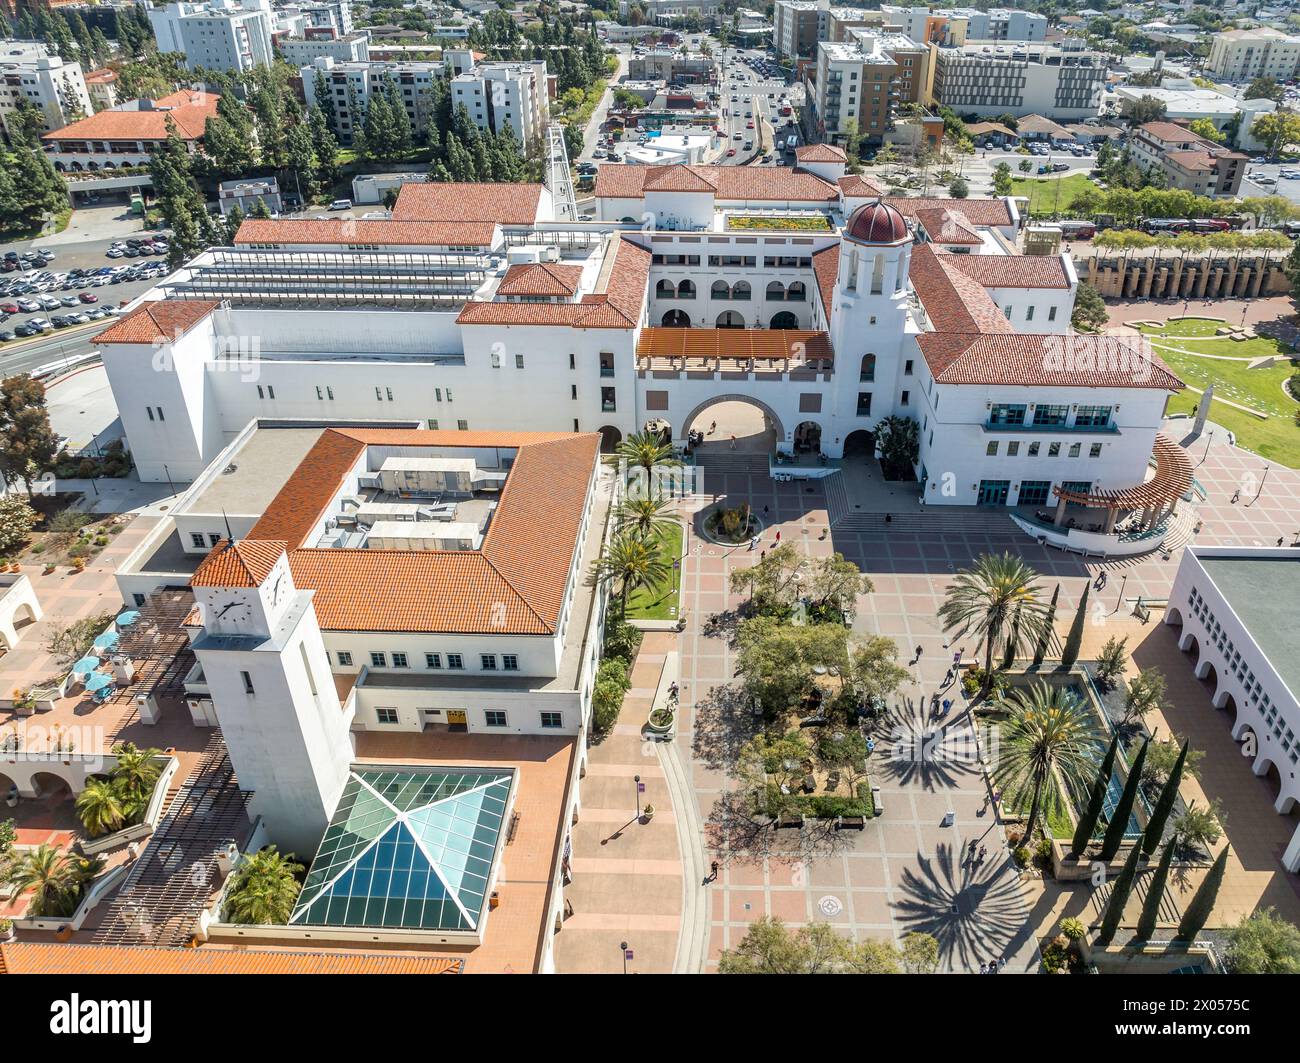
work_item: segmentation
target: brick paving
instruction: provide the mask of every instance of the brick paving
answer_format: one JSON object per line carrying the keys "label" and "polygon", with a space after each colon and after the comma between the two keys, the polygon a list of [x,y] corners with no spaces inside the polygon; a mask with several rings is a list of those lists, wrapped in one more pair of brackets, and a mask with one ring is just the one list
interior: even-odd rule
{"label": "brick paving", "polygon": [[[1061,900],[1033,881],[1022,883],[1007,859],[1000,830],[984,810],[984,783],[978,771],[949,765],[928,770],[899,770],[884,762],[871,767],[885,800],[886,814],[835,852],[820,856],[775,848],[752,859],[730,858],[712,887],[708,969],[714,969],[720,950],[737,945],[751,920],[768,913],[796,923],[825,919],[852,936],[898,939],[910,930],[924,930],[939,938],[944,970],[972,970],[994,954],[1010,956],[1012,971],[1036,968],[1035,937],[1050,930]],[[871,576],[875,590],[860,602],[853,629],[895,638],[903,660],[922,653],[900,695],[909,705],[937,690],[952,653],[935,615],[951,576],[986,551],[1013,551],[1039,570],[1045,587],[1062,586],[1058,615],[1063,629],[1086,585],[1105,569],[1108,579],[1089,639],[1109,637],[1109,619],[1122,627],[1136,598],[1163,599],[1168,593],[1182,550],[1102,563],[1035,544],[1008,521],[1007,532],[841,533],[828,530],[825,494],[818,483],[774,483],[763,474],[708,476],[706,505],[717,495],[733,502],[747,499],[765,518],[764,547],[773,545],[776,531],[811,558],[841,552]],[[747,548],[726,549],[699,538],[692,527],[682,576],[687,628],[681,637],[683,710],[678,741],[687,752],[700,813],[705,822],[728,789],[727,759],[739,742],[716,712],[717,693],[734,678],[733,649],[708,623],[712,615],[741,604],[727,589],[729,573],[758,559]],[[1261,458],[1228,446],[1222,432],[1189,446],[1197,478],[1207,493],[1193,541],[1211,545],[1274,546],[1279,537],[1289,544],[1300,532],[1300,472],[1274,465],[1265,476]],[[1249,907],[1251,895],[1272,904],[1293,894],[1296,880],[1264,857],[1278,837],[1288,837],[1294,822],[1273,812],[1267,792],[1240,814],[1243,830],[1261,835],[1255,844],[1243,835],[1242,860],[1257,877],[1225,886],[1225,914]],[[1230,748],[1205,738],[1208,758],[1227,766],[1206,793],[1254,791],[1262,785]],[[1172,725],[1186,731],[1191,717],[1213,711],[1186,693],[1175,661],[1165,666],[1183,720]],[[973,838],[988,846],[989,857],[979,869],[962,862],[963,847]],[[1162,639],[1153,620],[1141,643],[1140,662]],[[950,730],[965,738],[966,721],[956,712]],[[1173,420],[1166,430],[1181,439],[1188,423]],[[949,809],[956,813],[953,827],[938,826]],[[1072,905],[1084,894],[1077,890],[1065,900]],[[1239,828],[1230,814],[1229,837]]]}

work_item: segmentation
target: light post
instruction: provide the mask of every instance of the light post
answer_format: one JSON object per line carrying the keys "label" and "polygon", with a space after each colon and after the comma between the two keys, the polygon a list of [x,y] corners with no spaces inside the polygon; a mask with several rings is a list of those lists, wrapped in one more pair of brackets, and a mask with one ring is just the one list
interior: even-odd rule
{"label": "light post", "polygon": [[167,478],[171,495],[175,496],[176,491],[169,472],[168,466],[164,463],[164,471]]}
{"label": "light post", "polygon": [[1255,496],[1254,496],[1249,504],[1253,505],[1254,502],[1258,500],[1267,477],[1270,467],[1266,464],[1263,471],[1258,489]]}
{"label": "light post", "polygon": [[627,941],[621,941],[619,946],[622,957],[623,965],[623,974],[626,975],[628,973],[627,966],[631,953]]}
{"label": "light post", "polygon": [[642,792],[642,785],[640,775],[636,774],[634,777],[634,820],[640,818],[641,811],[640,804],[640,796]]}
{"label": "light post", "polygon": [[1208,434],[1205,452],[1203,454],[1200,464],[1203,464],[1208,457],[1208,453],[1213,437],[1213,430],[1212,428]]}
{"label": "light post", "polygon": [[1127,574],[1123,574],[1121,581],[1121,586],[1117,603],[1115,608],[1115,612],[1118,612],[1122,606],[1127,578]]}

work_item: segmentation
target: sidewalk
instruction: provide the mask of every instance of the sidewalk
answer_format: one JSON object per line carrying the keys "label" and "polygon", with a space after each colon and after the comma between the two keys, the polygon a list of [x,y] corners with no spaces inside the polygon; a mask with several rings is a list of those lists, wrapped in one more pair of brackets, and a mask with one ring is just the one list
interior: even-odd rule
{"label": "sidewalk", "polygon": [[[620,944],[626,941],[634,956],[627,964],[628,973],[672,973],[682,921],[682,862],[679,850],[676,816],[655,742],[646,742],[641,735],[667,653],[676,647],[676,633],[646,633],[631,674],[632,683],[613,731],[589,750],[587,774],[583,782],[580,820],[573,830],[572,881],[565,894],[574,908],[556,942],[556,969],[561,973],[621,973],[625,967]],[[634,807],[653,804],[656,811],[648,825],[633,820]],[[646,789],[637,796],[634,779],[638,774]]]}

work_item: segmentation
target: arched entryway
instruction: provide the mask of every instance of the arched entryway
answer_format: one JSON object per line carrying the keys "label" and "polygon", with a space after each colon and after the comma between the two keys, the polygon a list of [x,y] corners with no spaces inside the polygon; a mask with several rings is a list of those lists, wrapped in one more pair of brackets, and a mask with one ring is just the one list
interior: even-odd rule
{"label": "arched entryway", "polygon": [[846,437],[844,447],[844,458],[847,462],[852,459],[871,460],[875,455],[875,444],[874,433],[860,429],[852,432]]}
{"label": "arched entryway", "polygon": [[55,803],[65,800],[72,801],[74,797],[71,785],[66,779],[59,775],[49,772],[38,771],[33,773],[31,779],[32,786],[40,799],[50,802]]}
{"label": "arched entryway", "polygon": [[811,420],[802,422],[796,426],[793,439],[793,448],[795,453],[810,453],[815,454],[820,452],[822,431],[821,426],[816,422]]}
{"label": "arched entryway", "polygon": [[732,310],[728,310],[718,315],[715,323],[717,328],[722,328],[743,329],[746,325],[743,317],[739,312]]}
{"label": "arched entryway", "polygon": [[689,316],[686,312],[680,309],[674,308],[664,314],[661,321],[663,327],[689,328],[691,324]]}
{"label": "arched entryway", "polygon": [[783,330],[797,330],[799,326],[797,317],[793,312],[787,311],[780,311],[773,316],[769,324],[770,329]]}
{"label": "arched entryway", "polygon": [[643,432],[657,435],[665,445],[672,445],[673,439],[673,431],[671,423],[663,418],[655,418],[646,422],[643,427]]}
{"label": "arched entryway", "polygon": [[775,413],[767,404],[744,395],[726,394],[707,400],[696,407],[683,422],[684,437],[693,431],[699,433],[703,440],[698,452],[707,459],[708,455],[734,452],[742,454],[773,454],[777,442],[784,439],[784,427]]}
{"label": "arched entryway", "polygon": [[602,453],[612,453],[617,447],[622,440],[622,433],[617,427],[611,426],[603,426],[598,430],[601,437],[600,449]]}

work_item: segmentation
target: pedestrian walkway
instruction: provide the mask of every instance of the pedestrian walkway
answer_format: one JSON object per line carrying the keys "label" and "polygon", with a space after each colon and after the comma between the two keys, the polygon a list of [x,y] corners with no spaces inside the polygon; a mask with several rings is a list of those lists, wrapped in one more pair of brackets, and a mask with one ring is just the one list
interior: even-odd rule
{"label": "pedestrian walkway", "polygon": [[[631,673],[631,684],[612,732],[590,748],[582,792],[581,816],[572,833],[571,883],[565,891],[572,908],[556,941],[556,968],[559,973],[619,973],[624,970],[623,941],[633,956],[626,964],[627,973],[673,973],[683,919],[683,861],[679,846],[677,814],[658,744],[642,734],[667,655],[676,647],[674,632],[647,632]],[[656,813],[648,823],[638,822],[636,809],[652,804]],[[637,776],[645,791],[638,792]]]}

